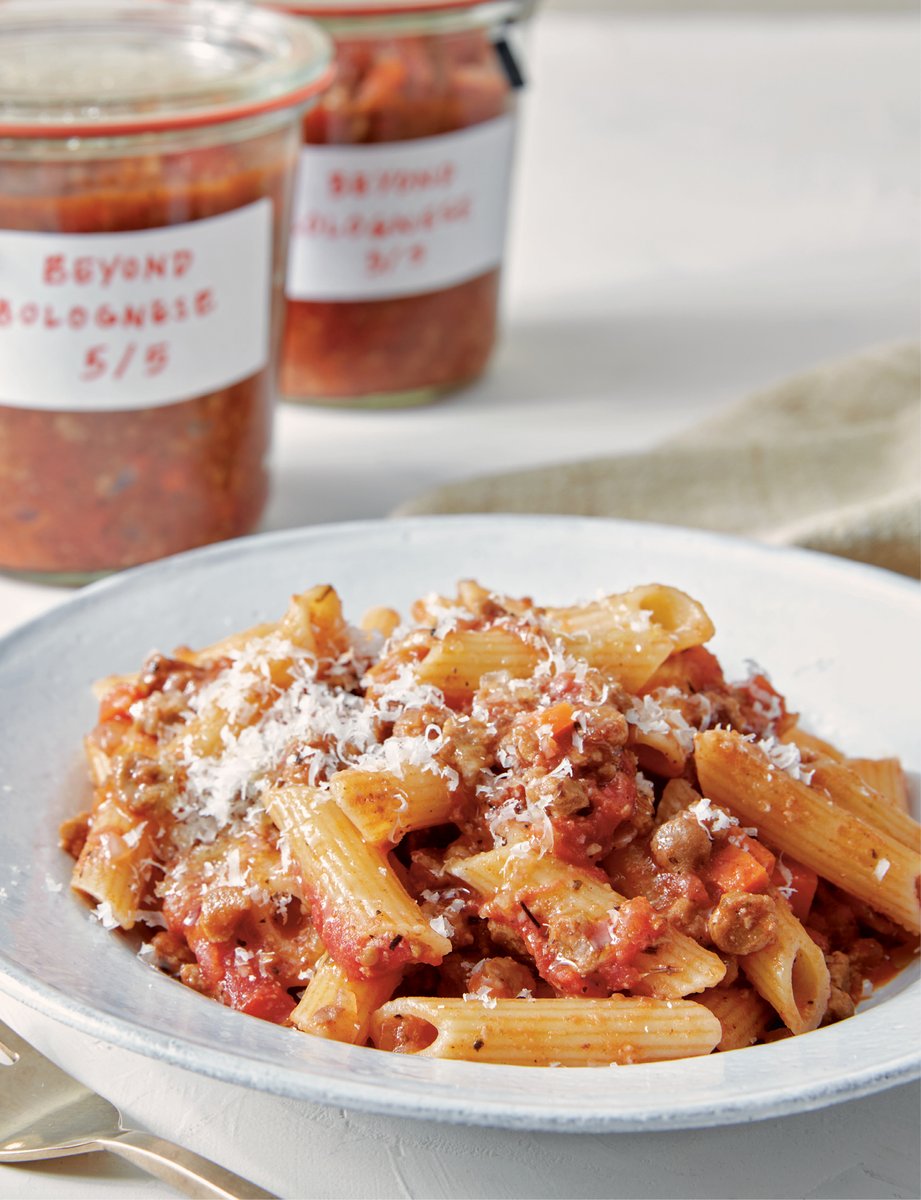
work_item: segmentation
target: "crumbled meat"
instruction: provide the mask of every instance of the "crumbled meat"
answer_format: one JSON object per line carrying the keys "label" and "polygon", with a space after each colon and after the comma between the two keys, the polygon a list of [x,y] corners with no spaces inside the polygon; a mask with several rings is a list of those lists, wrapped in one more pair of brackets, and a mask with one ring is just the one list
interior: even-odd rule
{"label": "crumbled meat", "polygon": [[706,830],[690,815],[679,814],[658,827],[652,838],[650,845],[652,857],[661,869],[673,871],[694,871],[709,859],[711,845],[710,838]]}
{"label": "crumbled meat", "polygon": [[775,903],[770,896],[731,891],[724,894],[710,916],[708,923],[708,932],[715,946],[723,952],[739,955],[747,955],[763,949],[774,940],[777,926]]}
{"label": "crumbled meat", "polygon": [[516,998],[524,992],[532,995],[536,985],[535,976],[526,966],[510,958],[496,957],[482,960],[473,967],[468,982],[468,992],[493,998]]}
{"label": "crumbled meat", "polygon": [[212,942],[222,942],[230,938],[243,918],[249,913],[252,905],[244,890],[236,887],[219,886],[210,889],[206,892],[202,901],[198,929],[205,938]]}

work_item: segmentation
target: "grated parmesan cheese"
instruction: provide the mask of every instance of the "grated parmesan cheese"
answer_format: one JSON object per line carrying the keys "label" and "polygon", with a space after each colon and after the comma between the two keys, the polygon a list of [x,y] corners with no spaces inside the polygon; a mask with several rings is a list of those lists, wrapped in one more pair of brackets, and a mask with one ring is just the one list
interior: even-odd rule
{"label": "grated parmesan cheese", "polygon": [[98,922],[107,930],[112,930],[119,927],[119,923],[115,917],[112,909],[111,904],[108,900],[102,900],[89,914],[90,919]]}
{"label": "grated parmesan cheese", "polygon": [[681,749],[688,754],[693,749],[695,728],[688,723],[684,715],[677,707],[665,705],[661,702],[667,699],[682,698],[682,693],[676,688],[664,688],[635,699],[624,714],[628,723],[634,725],[640,732],[648,735],[655,734],[674,737]]}
{"label": "grated parmesan cheese", "polygon": [[776,868],[783,881],[783,885],[778,885],[776,890],[787,900],[791,899],[795,890],[793,886],[793,878],[792,873],[783,860],[782,854],[776,859]]}
{"label": "grated parmesan cheese", "polygon": [[464,993],[462,998],[465,1002],[472,1001],[478,1002],[488,1009],[496,1009],[498,1001],[491,994],[485,985],[473,992]]}
{"label": "grated parmesan cheese", "polygon": [[688,807],[687,811],[691,813],[697,822],[707,833],[711,838],[714,833],[729,829],[739,824],[738,820],[721,807],[715,806],[709,798],[701,797],[698,801]]}
{"label": "grated parmesan cheese", "polygon": [[767,757],[774,766],[788,774],[792,778],[808,785],[811,781],[814,774],[813,770],[803,767],[799,747],[794,743],[781,743],[776,737],[770,736],[759,740],[755,744]]}
{"label": "grated parmesan cheese", "polygon": [[138,844],[145,828],[148,822],[141,822],[121,835],[124,842],[129,848],[135,848]]}
{"label": "grated parmesan cheese", "polygon": [[428,922],[433,931],[443,937],[450,939],[454,934],[454,929],[451,923],[445,915],[440,915],[433,918]]}

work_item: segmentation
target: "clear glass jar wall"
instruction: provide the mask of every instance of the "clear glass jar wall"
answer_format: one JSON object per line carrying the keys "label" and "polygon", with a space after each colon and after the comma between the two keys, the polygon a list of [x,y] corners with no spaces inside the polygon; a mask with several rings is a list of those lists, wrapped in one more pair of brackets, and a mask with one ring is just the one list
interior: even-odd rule
{"label": "clear glass jar wall", "polygon": [[513,145],[516,90],[495,44],[508,22],[522,18],[523,5],[511,3],[341,4],[336,19],[322,3],[284,6],[323,20],[336,45],[336,78],[331,88],[305,119],[303,148],[294,199],[280,383],[283,399],[312,403],[386,406],[419,403],[471,381],[484,371],[495,345]]}
{"label": "clear glass jar wall", "polygon": [[[322,86],[330,48],[320,32],[305,35],[300,23],[266,13],[234,26],[219,5],[138,0],[127,25],[124,5],[69,3],[68,13],[42,0],[0,9],[0,49],[33,40],[49,49],[53,23],[36,38],[31,16],[57,13],[72,26],[64,80],[25,78],[0,63],[0,568],[68,583],[252,530],[263,510],[288,228],[288,204],[306,95]],[[105,62],[91,66],[103,39],[111,54],[108,91]],[[89,104],[81,97],[84,74],[100,98]],[[148,72],[139,84],[129,77],[144,61]]]}

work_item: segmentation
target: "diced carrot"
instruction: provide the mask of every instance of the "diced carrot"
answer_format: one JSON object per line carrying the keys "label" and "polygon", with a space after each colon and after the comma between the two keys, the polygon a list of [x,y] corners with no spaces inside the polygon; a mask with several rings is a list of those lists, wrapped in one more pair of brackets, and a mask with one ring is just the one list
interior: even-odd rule
{"label": "diced carrot", "polygon": [[793,914],[802,922],[808,917],[817,887],[818,877],[815,871],[793,859],[784,856],[782,862],[777,862],[771,877],[772,886],[783,889]]}
{"label": "diced carrot", "polygon": [[705,868],[700,871],[701,876],[722,894],[730,891],[763,892],[770,885],[770,876],[762,863],[749,851],[731,843],[726,843],[713,852]]}
{"label": "diced carrot", "polygon": [[570,730],[573,724],[574,712],[573,706],[567,701],[561,701],[536,714],[540,728],[548,725],[555,739]]}
{"label": "diced carrot", "polygon": [[764,868],[766,873],[771,877],[776,865],[776,856],[758,841],[749,835],[743,833],[738,835],[731,835],[733,842],[753,856]]}

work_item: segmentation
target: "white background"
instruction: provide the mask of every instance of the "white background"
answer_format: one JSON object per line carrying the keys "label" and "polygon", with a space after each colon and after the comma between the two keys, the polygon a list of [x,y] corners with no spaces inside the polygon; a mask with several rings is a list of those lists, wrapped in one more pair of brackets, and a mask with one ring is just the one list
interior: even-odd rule
{"label": "white background", "polygon": [[[487,380],[425,411],[361,413],[285,409],[280,413],[268,528],[383,514],[399,501],[441,482],[495,469],[639,449],[796,370],[876,344],[918,336],[918,26],[903,4],[887,2],[851,15],[623,15],[637,4],[592,2],[593,13],[560,1],[537,21],[530,65],[534,86],[527,105],[515,187],[502,347]],[[414,1128],[413,1144],[429,1148],[411,1155],[402,1124],[331,1111],[306,1127],[313,1142],[310,1195],[379,1196],[917,1197],[919,1090],[911,1086],[806,1116],[688,1134],[572,1138]],[[28,1171],[0,1168],[0,1198],[167,1196],[167,1190],[101,1158]],[[7,627],[61,598],[49,589],[0,581],[0,625]],[[233,1111],[201,1112],[201,1122],[233,1122]]]}

